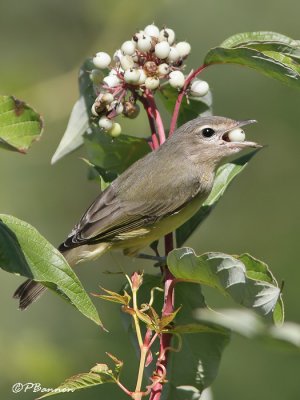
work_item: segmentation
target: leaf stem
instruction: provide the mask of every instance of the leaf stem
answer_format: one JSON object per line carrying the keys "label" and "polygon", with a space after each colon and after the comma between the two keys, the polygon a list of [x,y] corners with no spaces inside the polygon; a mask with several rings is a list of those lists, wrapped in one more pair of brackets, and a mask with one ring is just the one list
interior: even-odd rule
{"label": "leaf stem", "polygon": [[132,290],[133,296],[133,308],[135,312],[134,312],[133,316],[136,332],[140,349],[142,349],[143,345],[143,340],[142,338],[140,325],[138,315],[139,309],[138,311],[137,300],[137,290]]}
{"label": "leaf stem", "polygon": [[176,128],[178,116],[179,114],[180,108],[183,98],[186,93],[186,91],[191,81],[203,71],[207,66],[208,65],[204,64],[197,69],[189,74],[185,81],[185,83],[178,96],[175,105],[171,121],[170,126],[169,136],[171,136]]}

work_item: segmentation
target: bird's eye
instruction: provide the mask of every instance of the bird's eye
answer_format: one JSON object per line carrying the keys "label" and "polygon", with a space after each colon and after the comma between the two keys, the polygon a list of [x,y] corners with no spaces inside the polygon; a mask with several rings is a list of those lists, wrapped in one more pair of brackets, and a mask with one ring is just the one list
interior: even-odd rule
{"label": "bird's eye", "polygon": [[202,131],[202,135],[206,138],[212,137],[215,133],[215,130],[211,128],[204,128]]}

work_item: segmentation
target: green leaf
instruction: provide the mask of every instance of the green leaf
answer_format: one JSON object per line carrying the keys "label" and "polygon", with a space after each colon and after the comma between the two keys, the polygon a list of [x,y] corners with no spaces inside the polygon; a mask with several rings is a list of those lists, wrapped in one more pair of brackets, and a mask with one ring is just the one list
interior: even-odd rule
{"label": "green leaf", "polygon": [[[221,253],[207,253],[200,256],[196,255],[193,249],[189,248],[180,248],[170,252],[167,259],[167,263],[171,272],[176,278],[181,280],[195,282],[218,289],[222,293],[231,296],[234,301],[246,307],[251,308],[261,315],[266,316],[272,315],[276,305],[280,300],[280,290],[275,280],[271,283],[261,275],[258,279],[253,277],[253,268],[251,273],[252,258],[249,263],[249,260],[246,256],[242,256],[243,261],[237,257],[235,257]],[[247,271],[248,267],[250,272],[249,277]]]}
{"label": "green leaf", "polygon": [[[228,329],[217,327],[211,327],[206,324],[198,324],[202,330],[193,330],[182,336],[182,347],[180,352],[170,352],[168,364],[168,383],[166,389],[165,398],[169,400],[177,400],[182,399],[182,387],[193,387],[201,392],[206,388],[211,385],[217,375],[223,351],[229,342],[230,336]],[[201,290],[201,286],[197,284],[180,282],[176,285],[175,292],[175,307],[181,306],[181,309],[176,318],[175,332],[177,326],[182,327],[191,324],[196,328],[197,322],[194,317],[194,310],[198,308],[207,309]],[[176,344],[175,338],[172,346]],[[183,366],[188,366],[188,368],[183,368]]]}
{"label": "green leaf", "polygon": [[287,322],[279,326],[269,325],[259,316],[250,310],[224,309],[218,310],[218,312],[207,309],[200,309],[194,312],[194,317],[200,322],[205,324],[206,323],[215,324],[222,328],[229,329],[234,332],[249,339],[257,339],[262,340],[265,342],[274,344],[278,347],[284,347],[288,349],[300,350],[300,325],[295,323]]}
{"label": "green leaf", "polygon": [[40,115],[22,101],[18,100],[11,96],[0,96],[0,147],[10,150],[26,153],[32,143],[40,137],[43,125]]}
{"label": "green leaf", "polygon": [[[202,97],[198,99],[194,98],[189,98],[189,102],[185,97],[182,102],[178,119],[178,127],[189,121],[204,114],[207,115],[211,115],[212,109],[211,111],[212,103],[212,96],[210,91],[207,95]],[[169,85],[165,85],[159,93],[159,97],[166,108],[171,114],[173,113],[175,104],[178,96],[178,90],[177,90]]]}
{"label": "green leaf", "polygon": [[92,134],[86,135],[84,139],[88,155],[88,159],[94,166],[94,167],[104,180],[106,182],[110,182],[129,167],[129,166],[149,152],[150,148],[145,139],[135,137],[127,135],[121,135],[114,139],[100,131],[100,129],[94,128]]}
{"label": "green leaf", "polygon": [[216,205],[227,188],[232,181],[239,173],[243,171],[252,157],[256,154],[257,150],[245,155],[229,163],[222,165],[217,171],[212,191],[207,199],[203,204],[197,213],[188,221],[176,230],[176,242],[178,247],[181,247],[189,237],[196,229],[207,217],[211,212]]}
{"label": "green leaf", "polygon": [[74,392],[78,390],[85,389],[101,385],[105,383],[115,383],[114,377],[112,372],[106,364],[98,364],[87,373],[82,373],[74,376],[67,379],[60,385],[51,392],[41,396],[37,400],[62,393],[70,392]]}
{"label": "green leaf", "polygon": [[97,324],[102,326],[96,309],[91,300],[85,291],[76,275],[60,252],[55,248],[33,227],[27,223],[9,215],[0,214],[0,220],[2,221],[0,225],[0,267],[4,269],[8,272],[15,273],[42,283],[46,286],[53,290],[73,305],[84,315],[93,321]]}
{"label": "green leaf", "polygon": [[293,86],[300,87],[300,41],[291,39],[283,35],[273,32],[248,32],[235,35],[226,40],[218,47],[211,49],[206,56],[204,62],[206,65],[222,63],[235,63],[255,69],[265,75],[276,79]]}

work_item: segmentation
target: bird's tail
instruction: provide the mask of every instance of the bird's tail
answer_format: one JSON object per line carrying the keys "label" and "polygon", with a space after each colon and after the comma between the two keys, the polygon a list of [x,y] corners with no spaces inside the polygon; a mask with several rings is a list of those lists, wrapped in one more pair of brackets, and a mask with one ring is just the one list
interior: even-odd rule
{"label": "bird's tail", "polygon": [[[13,298],[19,300],[19,310],[25,310],[30,304],[34,302],[44,293],[47,288],[42,284],[31,279],[28,279],[20,285],[17,289],[13,295]],[[65,258],[69,261],[68,253],[68,252],[61,251]],[[70,265],[74,264],[74,260],[71,260],[71,263],[69,262],[69,266]],[[59,249],[60,250],[61,245]]]}
{"label": "bird's tail", "polygon": [[25,310],[28,306],[39,298],[46,289],[47,288],[43,285],[30,279],[28,279],[19,286],[15,292],[13,296],[13,298],[18,299],[19,301],[19,307],[21,310]]}

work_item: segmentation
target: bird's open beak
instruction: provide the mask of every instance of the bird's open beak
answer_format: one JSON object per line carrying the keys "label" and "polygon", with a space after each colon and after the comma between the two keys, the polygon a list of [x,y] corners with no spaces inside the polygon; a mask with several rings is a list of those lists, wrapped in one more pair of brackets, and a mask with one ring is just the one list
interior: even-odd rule
{"label": "bird's open beak", "polygon": [[241,128],[243,126],[258,122],[255,120],[246,120],[244,121],[238,121],[235,127],[229,130],[222,134],[221,138],[226,146],[233,148],[243,150],[241,149],[250,147],[255,148],[259,148],[263,147],[263,146],[255,142],[248,141],[244,140],[239,140],[231,139],[230,135],[230,131],[231,132],[235,129]]}

